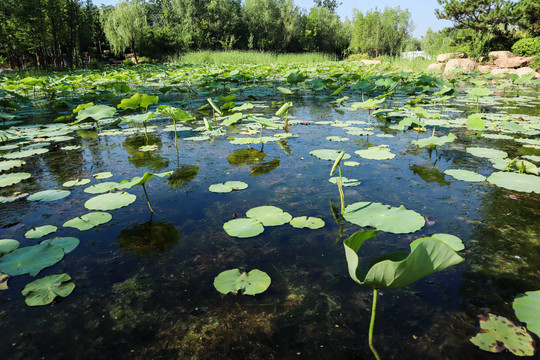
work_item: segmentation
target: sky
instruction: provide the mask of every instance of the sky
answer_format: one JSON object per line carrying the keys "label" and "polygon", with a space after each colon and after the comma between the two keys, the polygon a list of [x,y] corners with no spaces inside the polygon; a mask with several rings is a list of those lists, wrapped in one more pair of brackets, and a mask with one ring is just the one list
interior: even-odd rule
{"label": "sky", "polygon": [[[442,8],[438,5],[437,0],[414,0],[410,1],[388,0],[379,0],[375,2],[356,0],[339,0],[343,3],[336,11],[343,21],[346,18],[352,19],[353,8],[355,8],[364,13],[369,10],[377,7],[382,10],[387,6],[394,7],[398,6],[402,9],[407,9],[410,11],[412,20],[414,24],[414,29],[412,35],[417,38],[423,37],[426,31],[429,26],[432,30],[437,31],[452,25],[450,21],[437,19],[434,13],[435,8]],[[314,4],[313,0],[294,0],[297,6],[306,9],[310,9]],[[117,3],[117,0],[91,0],[97,5],[103,4],[106,5],[113,5]]]}

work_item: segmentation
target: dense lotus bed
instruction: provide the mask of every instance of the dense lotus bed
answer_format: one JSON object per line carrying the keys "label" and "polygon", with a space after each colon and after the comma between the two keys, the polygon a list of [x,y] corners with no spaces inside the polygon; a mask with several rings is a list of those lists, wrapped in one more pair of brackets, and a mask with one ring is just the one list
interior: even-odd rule
{"label": "dense lotus bed", "polygon": [[[539,275],[540,229],[540,140],[538,81],[528,78],[491,80],[471,74],[444,81],[431,76],[338,63],[311,66],[185,67],[151,67],[106,72],[0,79],[0,204],[3,219],[0,231],[0,350],[5,358],[125,359],[308,358],[371,358],[367,337],[372,303],[372,288],[382,286],[367,273],[373,260],[396,251],[404,252],[399,259],[436,243],[442,245],[454,262],[437,272],[410,282],[398,276],[379,292],[374,344],[383,359],[450,358],[454,359],[509,358],[534,351],[533,339],[538,340]],[[351,251],[351,234],[370,230],[359,250]],[[493,325],[502,337],[476,337],[480,326]],[[407,260],[404,272],[415,272],[418,266]],[[497,340],[501,354],[487,352]],[[356,261],[367,271],[355,270],[350,261]],[[506,319],[527,329],[515,330]]]}

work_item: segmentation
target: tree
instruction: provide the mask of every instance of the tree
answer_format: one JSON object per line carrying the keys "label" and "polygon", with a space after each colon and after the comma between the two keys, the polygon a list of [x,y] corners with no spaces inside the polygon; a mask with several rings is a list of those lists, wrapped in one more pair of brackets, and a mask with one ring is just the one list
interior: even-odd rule
{"label": "tree", "polygon": [[118,55],[122,53],[129,47],[133,52],[135,61],[138,64],[137,51],[137,46],[140,41],[147,23],[143,5],[139,0],[121,1],[115,8],[103,10],[102,14],[103,30],[113,52]]}
{"label": "tree", "polygon": [[342,2],[338,2],[337,0],[314,0],[316,7],[324,7],[328,9],[332,12],[335,13],[337,9],[341,4],[342,6]]}
{"label": "tree", "polygon": [[344,49],[346,49],[349,39],[346,32],[344,24],[340,20],[338,16],[329,9],[325,7],[313,7],[306,19],[305,29],[304,44],[306,50],[330,53],[341,55]]}

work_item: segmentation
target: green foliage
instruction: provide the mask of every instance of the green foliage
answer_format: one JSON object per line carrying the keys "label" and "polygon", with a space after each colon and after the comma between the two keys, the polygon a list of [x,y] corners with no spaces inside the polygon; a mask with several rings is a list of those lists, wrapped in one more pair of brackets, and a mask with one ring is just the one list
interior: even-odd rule
{"label": "green foliage", "polygon": [[239,269],[231,269],[233,270],[228,270],[221,273],[214,279],[214,286],[220,293],[227,294],[230,292],[235,293],[239,293],[247,295],[255,295],[264,292],[271,285],[271,278],[264,272],[257,269],[252,270],[248,273],[244,272],[240,273]]}
{"label": "green foliage", "polygon": [[533,38],[524,38],[518,41],[512,46],[512,50],[513,54],[523,56],[533,56],[540,55],[540,37]]}

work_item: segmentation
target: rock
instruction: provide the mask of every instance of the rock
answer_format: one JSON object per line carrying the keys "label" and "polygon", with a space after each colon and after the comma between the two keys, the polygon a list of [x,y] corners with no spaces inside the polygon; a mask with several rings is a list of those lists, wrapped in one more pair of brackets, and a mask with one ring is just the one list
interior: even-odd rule
{"label": "rock", "polygon": [[488,61],[489,59],[488,57],[482,56],[478,58],[478,63],[484,63]]}
{"label": "rock", "polygon": [[428,66],[428,70],[433,70],[441,72],[443,71],[445,67],[445,63],[433,63]]}
{"label": "rock", "polygon": [[515,56],[509,51],[493,51],[489,53],[488,56],[493,58],[496,59],[502,59],[511,58]]}
{"label": "rock", "polygon": [[448,61],[445,67],[444,72],[446,74],[452,72],[452,70],[460,68],[465,72],[471,72],[475,71],[477,67],[477,63],[473,60],[471,59],[464,58],[460,59],[452,59]]}
{"label": "rock", "polygon": [[483,72],[489,72],[496,67],[493,65],[479,65],[478,67],[478,71]]}
{"label": "rock", "polygon": [[379,60],[371,60],[361,59],[360,62],[366,65],[376,65],[381,64],[381,61]]}
{"label": "rock", "polygon": [[456,58],[467,58],[467,54],[461,52],[459,53],[449,53],[441,54],[437,56],[437,62],[444,63],[446,63],[448,60]]}
{"label": "rock", "polygon": [[508,74],[516,74],[516,70],[515,69],[511,69],[505,68],[503,69],[499,68],[495,68],[491,70],[491,75],[494,76],[500,76]]}
{"label": "rock", "polygon": [[518,69],[517,70],[516,68],[515,73],[521,77],[521,76],[531,74],[529,73],[534,73],[533,79],[534,78],[540,78],[540,74],[533,69],[529,67],[523,67]]}
{"label": "rock", "polygon": [[0,69],[0,74],[10,73],[14,73],[15,71],[16,70],[8,69]]}
{"label": "rock", "polygon": [[497,59],[494,62],[495,65],[501,68],[516,68],[521,67],[527,65],[534,60],[534,57],[514,57],[510,58]]}

